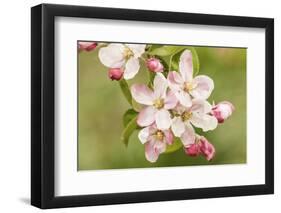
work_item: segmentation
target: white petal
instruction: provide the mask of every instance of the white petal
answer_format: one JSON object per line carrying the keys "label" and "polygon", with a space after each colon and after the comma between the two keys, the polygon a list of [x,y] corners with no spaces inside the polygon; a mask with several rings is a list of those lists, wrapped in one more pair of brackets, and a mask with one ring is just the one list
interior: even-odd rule
{"label": "white petal", "polygon": [[149,143],[145,143],[145,156],[147,160],[153,163],[156,162],[160,153],[159,152],[154,146],[155,142],[151,141],[147,142]]}
{"label": "white petal", "polygon": [[192,105],[192,103],[190,95],[186,92],[182,90],[178,91],[180,92],[175,93],[176,96],[179,101],[183,106],[187,107],[191,107]]}
{"label": "white petal", "polygon": [[156,152],[162,153],[166,151],[166,143],[162,141],[156,141],[154,145],[154,148],[158,151]]}
{"label": "white petal", "polygon": [[167,94],[165,99],[164,102],[164,108],[167,109],[172,109],[177,105],[178,101],[178,100],[172,91],[170,90]]}
{"label": "white petal", "polygon": [[160,109],[162,110],[158,110],[155,115],[155,119],[157,128],[163,130],[168,129],[171,125],[171,117],[169,112],[165,109]]}
{"label": "white petal", "polygon": [[127,62],[125,66],[124,75],[124,79],[129,80],[127,79],[132,79],[138,72],[140,67],[139,60],[135,58],[131,57]]}
{"label": "white petal", "polygon": [[214,83],[212,79],[207,76],[203,75],[199,75],[201,76],[197,76],[193,79],[192,83],[196,85],[195,88],[190,91],[191,95],[195,98],[202,99],[207,99],[210,95],[212,92],[214,88]]}
{"label": "white petal", "polygon": [[143,128],[143,129],[139,131],[138,137],[142,144],[146,143],[147,142],[150,135],[150,127],[147,127]]}
{"label": "white petal", "polygon": [[157,112],[155,108],[151,106],[148,106],[141,110],[139,114],[138,115],[137,120],[137,124],[142,127],[148,126],[152,124],[155,120],[155,116],[156,112]]}
{"label": "white petal", "polygon": [[154,96],[153,93],[150,88],[143,84],[135,84],[131,86],[131,92],[132,96],[138,103],[146,105],[152,105],[154,100]]}
{"label": "white petal", "polygon": [[206,114],[202,114],[194,113],[191,118],[190,121],[193,125],[199,128],[202,128],[203,132],[204,131],[214,130],[217,126],[218,122],[216,118],[214,116]]}
{"label": "white petal", "polygon": [[193,128],[190,124],[186,124],[185,130],[181,137],[180,137],[182,142],[185,147],[188,147],[195,142],[195,132]]}
{"label": "white petal", "polygon": [[173,117],[171,128],[173,132],[176,137],[179,137],[184,133],[185,129],[185,125],[181,118],[179,117],[175,117],[174,119]]}
{"label": "white petal", "polygon": [[138,44],[127,44],[125,45],[131,49],[134,54],[135,59],[136,58],[139,58],[145,51],[145,49],[146,45]]}
{"label": "white petal", "polygon": [[188,82],[192,80],[193,72],[192,54],[190,50],[186,50],[181,54],[179,64],[179,70],[181,74],[182,78],[183,76],[184,81]]}
{"label": "white petal", "polygon": [[155,98],[165,98],[166,94],[166,91],[168,86],[167,81],[163,74],[161,73],[157,73],[154,79],[154,83],[153,81],[154,87],[154,92]]}
{"label": "white petal", "polygon": [[99,58],[102,64],[110,68],[119,68],[123,66],[125,62],[124,56],[123,55],[123,51],[124,45],[120,44],[110,44],[106,47],[104,47],[99,50]]}
{"label": "white petal", "polygon": [[211,112],[212,110],[212,106],[208,101],[200,99],[193,99],[192,102],[192,107],[189,109],[194,113],[201,113],[206,114]]}
{"label": "white petal", "polygon": [[168,73],[168,78],[167,76],[168,84],[169,86],[172,91],[177,92],[178,92],[184,83],[184,81],[179,73],[175,71],[172,71]]}

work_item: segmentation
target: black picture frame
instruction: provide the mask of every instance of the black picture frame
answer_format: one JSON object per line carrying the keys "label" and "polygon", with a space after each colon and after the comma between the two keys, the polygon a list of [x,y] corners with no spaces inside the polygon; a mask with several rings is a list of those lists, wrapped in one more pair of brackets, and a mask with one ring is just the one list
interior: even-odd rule
{"label": "black picture frame", "polygon": [[[157,11],[139,10],[106,8],[98,7],[74,6],[46,4],[42,4],[31,8],[31,111],[31,204],[37,207],[45,209],[50,208],[70,207],[112,204],[164,201],[174,200],[239,196],[266,194],[270,194],[274,193],[274,20],[269,18],[263,18],[232,16],[200,14]],[[265,155],[265,184],[257,185],[235,186],[231,186],[207,188],[136,192],[124,193],[103,194],[62,196],[58,197],[54,196],[55,182],[54,158],[55,142],[55,107],[54,62],[55,58],[54,49],[54,24],[55,18],[60,16],[67,17],[94,18],[120,20],[125,20],[191,24],[261,28],[265,29],[266,35],[265,62],[266,108],[265,112],[266,116]]]}

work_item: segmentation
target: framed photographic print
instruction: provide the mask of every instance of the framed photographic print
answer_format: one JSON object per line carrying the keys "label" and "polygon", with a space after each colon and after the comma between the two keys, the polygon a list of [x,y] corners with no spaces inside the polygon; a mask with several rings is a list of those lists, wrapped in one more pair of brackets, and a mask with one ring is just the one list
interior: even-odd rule
{"label": "framed photographic print", "polygon": [[269,18],[261,18],[122,9],[43,4],[31,8],[31,21],[32,65],[31,69],[32,109],[31,204],[41,208],[51,208],[128,203],[267,194],[274,192],[274,20]]}

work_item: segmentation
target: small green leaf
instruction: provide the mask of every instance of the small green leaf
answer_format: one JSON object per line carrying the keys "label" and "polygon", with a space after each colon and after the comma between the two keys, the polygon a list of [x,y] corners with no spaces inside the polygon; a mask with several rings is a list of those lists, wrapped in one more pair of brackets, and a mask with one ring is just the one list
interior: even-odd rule
{"label": "small green leaf", "polygon": [[136,117],[138,113],[139,112],[137,112],[133,109],[129,109],[124,113],[123,118],[123,126],[126,127],[130,121]]}
{"label": "small green leaf", "polygon": [[162,57],[171,55],[175,54],[180,51],[184,49],[186,47],[182,46],[174,46],[170,45],[168,46],[164,45],[164,46],[150,50],[148,53],[148,54],[153,55],[161,56]]}
{"label": "small green leaf", "polygon": [[132,106],[132,98],[129,87],[126,81],[126,80],[123,79],[119,81],[119,84],[122,91],[129,104]]}
{"label": "small green leaf", "polygon": [[153,50],[161,47],[162,46],[164,45],[157,44],[153,44],[153,45],[148,46],[148,52],[149,52]]}
{"label": "small green leaf", "polygon": [[127,146],[128,146],[129,140],[129,139],[132,134],[138,127],[137,123],[136,122],[137,116],[135,116],[127,125],[124,129],[122,133],[121,138],[122,142]]}
{"label": "small green leaf", "polygon": [[176,151],[182,147],[182,143],[180,139],[179,138],[175,138],[173,143],[172,145],[168,145],[165,152],[164,151],[165,155],[167,153],[171,153]]}
{"label": "small green leaf", "polygon": [[140,111],[142,109],[142,105],[137,102],[133,99],[132,100],[132,106],[135,111]]}

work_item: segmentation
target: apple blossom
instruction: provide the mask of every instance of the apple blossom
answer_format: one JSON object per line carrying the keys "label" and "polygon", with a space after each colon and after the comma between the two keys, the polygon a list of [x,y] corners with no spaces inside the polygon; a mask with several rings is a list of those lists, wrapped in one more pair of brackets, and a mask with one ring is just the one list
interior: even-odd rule
{"label": "apple blossom", "polygon": [[192,103],[192,98],[202,99],[206,100],[210,95],[214,88],[214,84],[212,79],[204,75],[200,75],[193,78],[193,71],[192,54],[190,50],[186,50],[180,55],[179,66],[179,72],[173,71],[169,72],[168,77],[168,82],[169,86],[176,96],[181,104],[187,107],[190,107]]}
{"label": "apple blossom", "polygon": [[204,137],[202,136],[198,136],[196,139],[195,143],[187,147],[185,147],[185,153],[190,156],[195,157],[199,155],[203,155],[208,161],[212,160],[215,154],[215,149],[213,145]]}
{"label": "apple blossom", "polygon": [[212,160],[215,154],[215,149],[214,147],[205,137],[201,136],[199,140],[200,146],[200,150],[203,156],[204,154],[205,158],[209,161]]}
{"label": "apple blossom", "polygon": [[163,72],[164,68],[162,64],[159,59],[155,58],[150,58],[146,61],[146,65],[149,70],[153,72]]}
{"label": "apple blossom", "polygon": [[86,50],[84,51],[89,51],[93,50],[97,47],[97,43],[95,42],[79,42],[78,45],[79,51]]}
{"label": "apple blossom", "polygon": [[120,68],[110,68],[108,71],[108,75],[111,80],[117,80],[117,81],[121,79],[123,76],[123,70]]}
{"label": "apple blossom", "polygon": [[211,114],[215,116],[217,119],[219,123],[223,123],[228,117],[230,117],[235,109],[233,105],[229,102],[228,101],[224,101],[219,103],[212,108],[212,110]]}
{"label": "apple blossom", "polygon": [[145,51],[145,49],[146,45],[138,44],[124,44],[112,43],[105,47],[102,47],[99,51],[99,58],[102,63],[103,64],[107,67],[112,68],[122,68],[124,71],[124,79],[132,79],[138,72],[140,67],[139,60],[141,56]]}
{"label": "apple blossom", "polygon": [[217,126],[217,120],[214,116],[210,115],[212,107],[207,101],[199,99],[192,99],[192,107],[185,107],[179,104],[172,111],[173,117],[172,121],[171,128],[173,132],[176,137],[180,137],[182,142],[184,146],[188,146],[194,143],[196,135],[194,129],[192,125],[198,128],[200,128],[204,131],[214,130]]}
{"label": "apple blossom", "polygon": [[186,154],[193,157],[199,156],[201,154],[200,149],[200,147],[198,143],[194,143],[189,146],[184,148]]}
{"label": "apple blossom", "polygon": [[158,129],[168,129],[171,124],[171,116],[169,110],[173,109],[177,104],[177,100],[172,91],[167,91],[168,87],[166,79],[162,73],[157,73],[154,79],[153,86],[153,91],[144,84],[136,84],[132,85],[131,90],[132,97],[140,104],[145,105],[138,115],[137,120],[137,124],[142,127],[149,126],[155,122]]}
{"label": "apple blossom", "polygon": [[153,163],[157,161],[158,157],[161,153],[165,152],[166,148],[167,145],[171,145],[173,142],[174,137],[171,131],[172,130],[163,130],[157,129],[156,125],[154,124],[144,128],[139,132],[138,136],[141,143],[145,145],[145,155],[147,160]]}

